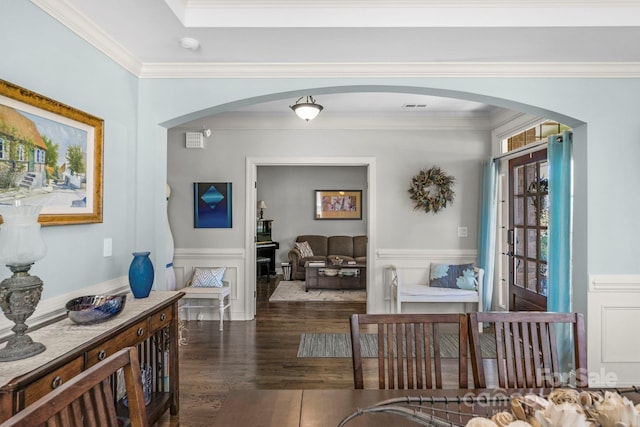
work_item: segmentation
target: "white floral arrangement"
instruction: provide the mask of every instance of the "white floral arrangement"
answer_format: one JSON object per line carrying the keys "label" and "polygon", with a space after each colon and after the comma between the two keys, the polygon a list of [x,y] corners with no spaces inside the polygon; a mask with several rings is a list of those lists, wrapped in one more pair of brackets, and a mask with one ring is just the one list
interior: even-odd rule
{"label": "white floral arrangement", "polygon": [[605,391],[604,395],[592,392],[569,389],[559,389],[552,392],[546,399],[533,394],[520,397],[514,397],[511,401],[511,412],[500,412],[493,415],[491,419],[478,417],[471,419],[465,427],[640,427],[640,404],[636,405],[626,397],[614,392]]}

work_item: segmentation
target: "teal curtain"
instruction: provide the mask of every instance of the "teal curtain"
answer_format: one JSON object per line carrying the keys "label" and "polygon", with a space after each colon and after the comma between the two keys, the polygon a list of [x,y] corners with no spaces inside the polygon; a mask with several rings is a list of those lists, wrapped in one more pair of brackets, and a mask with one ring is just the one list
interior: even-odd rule
{"label": "teal curtain", "polygon": [[561,135],[556,135],[549,138],[548,147],[550,216],[549,221],[548,272],[548,283],[547,312],[571,312],[571,255],[572,163],[571,155],[572,151],[572,132],[565,132]]}
{"label": "teal curtain", "polygon": [[[572,197],[572,133],[564,131],[563,135],[550,136],[548,144],[550,213],[549,222],[548,278],[547,312],[570,312],[572,308],[571,299],[571,239]],[[561,380],[566,383],[570,380],[570,374],[573,343],[569,325],[564,325],[556,330],[556,335],[559,361],[563,374]]]}
{"label": "teal curtain", "polygon": [[497,212],[497,188],[498,174],[496,160],[488,160],[483,163],[482,200],[480,215],[478,250],[478,266],[484,269],[484,274],[483,293],[482,298],[484,310],[487,311],[491,310],[492,304],[496,234]]}

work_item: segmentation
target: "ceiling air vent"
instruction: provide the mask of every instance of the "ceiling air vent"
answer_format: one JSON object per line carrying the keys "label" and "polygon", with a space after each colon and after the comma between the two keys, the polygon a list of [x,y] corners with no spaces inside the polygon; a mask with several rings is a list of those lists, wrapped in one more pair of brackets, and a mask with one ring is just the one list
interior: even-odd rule
{"label": "ceiling air vent", "polygon": [[425,104],[404,104],[403,107],[405,109],[423,109],[427,107],[427,105]]}
{"label": "ceiling air vent", "polygon": [[204,148],[204,136],[202,132],[186,132],[186,148],[200,148],[200,149]]}

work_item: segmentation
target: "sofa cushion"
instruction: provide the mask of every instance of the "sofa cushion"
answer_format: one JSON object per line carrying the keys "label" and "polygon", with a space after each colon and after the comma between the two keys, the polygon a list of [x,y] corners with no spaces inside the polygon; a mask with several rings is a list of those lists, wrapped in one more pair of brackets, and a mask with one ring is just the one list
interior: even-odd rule
{"label": "sofa cushion", "polygon": [[353,255],[358,261],[358,257],[359,258],[364,260],[361,262],[366,262],[367,248],[367,243],[368,239],[366,235],[359,236],[353,236]]}
{"label": "sofa cushion", "polygon": [[325,256],[328,254],[327,249],[327,236],[319,235],[301,235],[296,237],[296,242],[308,242],[313,252],[313,256]]}
{"label": "sofa cushion", "polygon": [[328,243],[327,256],[341,256],[353,257],[353,236],[329,236],[328,239]]}
{"label": "sofa cushion", "polygon": [[477,286],[473,264],[462,264],[458,265],[450,264],[441,264],[433,263],[430,267],[430,278],[429,287],[461,289],[474,290],[478,287]]}
{"label": "sofa cushion", "polygon": [[295,245],[296,247],[299,251],[302,258],[305,258],[314,256],[313,250],[312,249],[307,241],[303,241],[305,242],[296,242]]}

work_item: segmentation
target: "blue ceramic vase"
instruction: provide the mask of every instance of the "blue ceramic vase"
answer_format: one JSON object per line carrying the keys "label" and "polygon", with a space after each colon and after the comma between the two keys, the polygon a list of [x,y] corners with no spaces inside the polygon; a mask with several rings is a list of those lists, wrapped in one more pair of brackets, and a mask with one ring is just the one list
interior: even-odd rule
{"label": "blue ceramic vase", "polygon": [[152,263],[149,258],[150,252],[133,252],[134,257],[129,268],[129,281],[132,292],[135,298],[147,298],[153,286],[154,274],[154,269]]}

